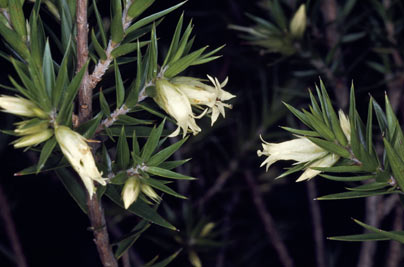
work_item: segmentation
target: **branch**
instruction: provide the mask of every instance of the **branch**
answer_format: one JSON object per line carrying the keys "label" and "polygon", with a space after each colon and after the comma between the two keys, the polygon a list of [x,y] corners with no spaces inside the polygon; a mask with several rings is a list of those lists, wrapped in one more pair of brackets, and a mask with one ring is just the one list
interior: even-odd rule
{"label": "branch", "polygon": [[290,256],[288,251],[280,236],[275,223],[271,215],[268,211],[258,187],[255,182],[252,176],[251,172],[247,171],[245,173],[245,178],[250,190],[252,195],[253,201],[257,209],[262,221],[269,240],[271,244],[274,248],[278,254],[280,261],[284,267],[293,267],[294,265],[293,260]]}
{"label": "branch", "polygon": [[15,255],[16,266],[19,267],[26,267],[28,266],[22,249],[16,229],[12,218],[8,203],[6,197],[3,192],[1,185],[0,187],[0,214],[4,222],[5,229]]}
{"label": "branch", "polygon": [[[119,46],[120,46],[120,43],[115,43],[111,41],[113,40],[109,40],[107,48],[105,51],[107,58],[104,60],[99,60],[94,70],[87,81],[86,80],[86,84],[89,89],[89,90],[93,90],[101,80],[106,71],[113,60],[113,58],[111,54],[113,50]],[[123,27],[124,33],[129,26],[130,26],[131,22],[131,20],[126,20],[128,19],[127,14],[130,4],[127,3],[124,8],[122,16]]]}
{"label": "branch", "polygon": [[312,223],[313,233],[315,244],[316,261],[317,267],[325,267],[326,265],[325,261],[324,242],[324,235],[323,231],[321,213],[319,203],[318,201],[312,201],[317,195],[315,180],[311,180],[306,182],[308,196],[309,200],[309,207],[312,219]]}
{"label": "branch", "polygon": [[[118,267],[118,265],[109,243],[109,235],[106,226],[104,212],[101,203],[98,199],[96,193],[92,196],[88,196],[87,203],[89,219],[93,230],[94,240],[102,263],[104,267]],[[79,70],[84,65],[88,58],[88,35],[87,12],[87,0],[76,0],[77,43],[77,66]],[[80,86],[79,97],[79,124],[88,121],[92,115],[92,89],[88,85],[88,72],[86,72]]]}

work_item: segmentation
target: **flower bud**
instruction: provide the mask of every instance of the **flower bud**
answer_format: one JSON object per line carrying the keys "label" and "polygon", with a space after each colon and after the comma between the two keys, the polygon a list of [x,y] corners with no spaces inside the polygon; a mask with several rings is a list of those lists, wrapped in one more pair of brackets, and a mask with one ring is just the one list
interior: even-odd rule
{"label": "flower bud", "polygon": [[141,189],[142,193],[143,193],[148,197],[153,200],[153,201],[158,202],[161,200],[160,196],[156,193],[154,189],[150,186],[148,184],[142,183],[141,185]]}
{"label": "flower bud", "polygon": [[140,185],[139,180],[138,178],[133,176],[128,178],[122,190],[121,194],[124,204],[125,209],[128,209],[130,205],[136,201],[139,195],[140,191]]}
{"label": "flower bud", "polygon": [[17,124],[17,128],[13,131],[18,135],[26,135],[38,133],[45,130],[49,128],[49,122],[44,120],[32,119],[34,120],[22,121],[18,123]]}
{"label": "flower bud", "polygon": [[24,98],[19,97],[15,97],[3,95],[1,96],[0,97],[0,106],[3,110],[2,111],[16,115],[28,117],[31,117],[48,118],[48,115],[42,110],[38,107],[32,102]]}
{"label": "flower bud", "polygon": [[350,122],[348,118],[342,110],[339,110],[339,117],[340,125],[342,129],[342,130],[346,137],[348,141],[348,143],[350,143],[351,135],[351,131]]}
{"label": "flower bud", "polygon": [[61,150],[72,166],[74,170],[78,173],[82,180],[88,192],[91,199],[95,191],[94,180],[102,185],[106,185],[106,181],[100,176],[102,175],[99,171],[95,163],[95,161],[90,148],[86,142],[85,138],[76,132],[65,126],[55,126],[55,136]]}
{"label": "flower bud", "polygon": [[14,148],[19,148],[37,145],[47,140],[51,137],[53,136],[53,130],[49,129],[47,129],[36,133],[27,135],[18,139],[13,142]]}
{"label": "flower bud", "polygon": [[292,19],[290,23],[290,32],[292,36],[296,39],[300,39],[302,38],[306,28],[307,21],[305,4],[302,4],[296,12]]}

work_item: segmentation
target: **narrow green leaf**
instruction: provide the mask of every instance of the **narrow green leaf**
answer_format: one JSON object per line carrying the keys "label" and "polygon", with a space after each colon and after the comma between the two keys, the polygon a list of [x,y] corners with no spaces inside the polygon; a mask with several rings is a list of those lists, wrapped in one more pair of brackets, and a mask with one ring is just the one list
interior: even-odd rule
{"label": "narrow green leaf", "polygon": [[125,184],[126,180],[127,182],[128,176],[126,170],[125,171],[121,171],[117,173],[114,177],[110,179],[110,183],[113,184],[117,185],[121,185]]}
{"label": "narrow green leaf", "polygon": [[164,169],[171,170],[176,168],[190,161],[190,159],[186,159],[184,160],[178,160],[170,161],[166,161],[160,164],[159,167]]}
{"label": "narrow green leaf", "polygon": [[311,124],[309,120],[304,113],[298,110],[292,106],[284,102],[283,103],[293,115],[294,115],[303,123],[307,126],[311,128],[312,128]]}
{"label": "narrow green leaf", "polygon": [[125,95],[125,90],[122,79],[119,69],[118,65],[115,59],[114,62],[115,79],[116,95],[116,104],[117,108],[121,107],[124,101]]}
{"label": "narrow green leaf", "polygon": [[81,133],[83,137],[89,139],[93,137],[97,129],[100,124],[102,117],[103,117],[101,112],[100,112],[90,120],[80,125],[77,131]]}
{"label": "narrow green leaf", "polygon": [[49,45],[49,43],[47,40],[45,47],[43,58],[43,61],[42,59],[43,64],[42,69],[45,82],[45,87],[47,92],[49,96],[52,96],[53,90],[55,86],[55,73],[54,69],[53,62]]}
{"label": "narrow green leaf", "polygon": [[107,47],[107,39],[106,37],[103,23],[102,18],[99,12],[98,8],[96,4],[97,1],[96,0],[92,0],[93,8],[94,6],[94,11],[96,16],[97,24],[101,37],[101,38],[103,45],[104,48]]}
{"label": "narrow green leaf", "polygon": [[360,198],[373,196],[389,194],[397,193],[400,191],[389,191],[383,190],[381,191],[351,191],[333,194],[331,194],[324,196],[316,198],[318,200],[334,200],[345,199]]}
{"label": "narrow green leaf", "polygon": [[390,164],[394,177],[396,180],[401,190],[404,190],[404,163],[386,138],[383,138],[383,140],[388,160]]}
{"label": "narrow green leaf", "polygon": [[307,137],[310,141],[319,146],[327,151],[331,152],[345,158],[348,158],[348,160],[351,156],[348,150],[338,144],[318,138],[312,137]]}
{"label": "narrow green leaf", "polygon": [[346,187],[347,190],[354,191],[373,191],[385,188],[390,186],[388,183],[384,182],[374,182],[372,183],[366,184],[355,187]]}
{"label": "narrow green leaf", "polygon": [[133,31],[142,27],[160,18],[173,11],[181,6],[187,2],[185,1],[182,2],[169,8],[154,14],[153,14],[138,21],[132,25],[127,29],[126,34],[128,34]]}
{"label": "narrow green leaf", "polygon": [[363,181],[376,178],[376,176],[374,175],[355,176],[349,176],[345,177],[328,175],[324,174],[319,174],[320,176],[330,180],[337,181],[348,182]]}
{"label": "narrow green leaf", "polygon": [[111,113],[109,105],[101,89],[99,95],[99,100],[101,109],[105,116],[110,116]]}
{"label": "narrow green leaf", "polygon": [[135,0],[137,1],[133,1],[128,10],[128,16],[130,19],[134,19],[138,17],[140,15],[156,1],[154,0]]}
{"label": "narrow green leaf", "polygon": [[11,22],[14,29],[19,35],[24,42],[27,38],[26,24],[24,15],[21,1],[19,0],[8,0],[8,9],[10,17]]}
{"label": "narrow green leaf", "polygon": [[111,12],[112,16],[111,21],[111,38],[113,42],[113,43],[117,44],[121,42],[122,41],[124,37],[124,33],[122,21],[122,5],[121,0],[112,0],[111,2],[110,0],[111,6]]}
{"label": "narrow green leaf", "polygon": [[29,50],[24,41],[22,41],[19,35],[15,32],[8,28],[5,24],[0,22],[0,34],[6,41],[22,58],[26,59],[30,57],[30,54]]}
{"label": "narrow green leaf", "polygon": [[171,78],[175,76],[186,69],[187,68],[197,59],[198,59],[201,54],[206,50],[207,46],[204,47],[199,49],[178,60],[170,65],[167,69],[164,75],[167,78]]}
{"label": "narrow green leaf", "polygon": [[111,53],[111,55],[113,58],[117,58],[124,55],[128,54],[137,50],[138,49],[150,44],[150,41],[141,41],[143,42],[135,43],[126,43],[121,45],[114,49]]}
{"label": "narrow green leaf", "polygon": [[173,60],[171,60],[174,54],[177,50],[178,45],[180,38],[183,23],[183,19],[184,13],[182,13],[177,23],[177,25],[168,51],[163,64],[162,66],[166,66],[166,65]]}
{"label": "narrow green leaf", "polygon": [[393,232],[390,232],[382,230],[366,224],[358,220],[354,219],[353,219],[356,223],[368,230],[379,234],[385,237],[399,242],[403,244],[404,242],[404,235],[402,234],[397,234]]}
{"label": "narrow green leaf", "polygon": [[126,100],[125,104],[128,108],[132,108],[133,107],[137,104],[138,100],[138,96],[139,94],[140,88],[144,83],[145,82],[142,74],[145,74],[142,62],[142,55],[140,49],[140,43],[138,39],[137,42],[137,71],[136,78],[134,82],[134,87],[130,86],[130,88],[128,96]]}
{"label": "narrow green leaf", "polygon": [[102,61],[107,59],[107,57],[106,53],[104,49],[100,44],[98,41],[94,31],[94,29],[92,29],[91,34],[91,40],[95,50]]}
{"label": "narrow green leaf", "polygon": [[55,170],[58,177],[68,192],[78,205],[83,212],[87,214],[87,207],[86,202],[87,198],[87,194],[82,184],[80,184],[76,178],[65,168]]}
{"label": "narrow green leaf", "polygon": [[350,172],[355,173],[360,172],[364,172],[364,170],[362,166],[358,166],[352,165],[354,166],[343,166],[325,167],[311,167],[311,169],[317,170],[325,172],[338,173],[345,173]]}
{"label": "narrow green leaf", "polygon": [[[331,237],[326,238],[330,240],[341,241],[355,242],[374,241],[382,241],[391,240],[391,238],[389,238],[384,235],[377,232],[373,232],[375,233],[369,233],[353,235],[336,236],[332,237]],[[393,231],[389,232],[392,233],[396,235],[403,235],[404,237],[404,231]]]}
{"label": "narrow green leaf", "polygon": [[136,130],[133,131],[132,140],[132,150],[134,154],[135,152],[135,155],[140,156],[140,149],[139,144],[137,139]]}
{"label": "narrow green leaf", "polygon": [[117,248],[114,255],[118,259],[123,256],[123,255],[127,250],[133,246],[133,245],[139,238],[143,233],[145,231],[150,227],[150,224],[143,220],[138,224],[142,224],[143,227],[140,229],[133,230],[129,235],[122,240],[117,243]]}
{"label": "narrow green leaf", "polygon": [[53,107],[59,108],[61,103],[61,97],[68,83],[68,72],[67,68],[70,55],[71,48],[70,43],[71,43],[71,39],[70,38],[68,48],[65,52],[62,62],[59,69],[55,84],[55,86],[52,91],[52,99]]}
{"label": "narrow green leaf", "polygon": [[[159,215],[155,210],[148,205],[140,198],[132,204],[127,210],[132,213],[150,222],[172,230],[176,230],[176,228]],[[123,202],[116,186],[112,185],[107,187],[106,195],[114,202],[118,205],[123,208],[124,207]]]}
{"label": "narrow green leaf", "polygon": [[86,72],[88,64],[88,61],[74,77],[64,93],[63,100],[60,110],[57,117],[57,122],[61,124],[66,121],[70,119],[71,119],[71,112],[73,105],[74,99],[77,93],[83,77],[85,72]]}
{"label": "narrow green leaf", "polygon": [[150,186],[163,192],[178,198],[185,199],[187,199],[188,198],[184,196],[180,194],[179,194],[170,188],[160,181],[156,179],[150,178],[145,178],[140,180]]}
{"label": "narrow green leaf", "polygon": [[366,125],[366,141],[367,151],[368,151],[370,155],[374,156],[375,154],[375,152],[373,146],[373,140],[372,142],[373,136],[372,137],[373,132],[373,128],[372,130],[373,122],[373,98],[370,98],[368,108],[368,113]]}
{"label": "narrow green leaf", "polygon": [[334,141],[335,140],[335,136],[333,132],[324,122],[320,120],[316,117],[308,112],[304,110],[304,113],[309,121],[312,128],[320,134],[321,136],[330,141]]}
{"label": "narrow green leaf", "polygon": [[169,66],[171,62],[174,62],[181,58],[184,54],[184,52],[187,46],[190,35],[192,31],[193,26],[192,25],[192,20],[191,20],[188,25],[181,39],[178,44],[176,51],[172,51],[176,53],[174,53],[172,58],[168,63]]}
{"label": "narrow green leaf", "polygon": [[281,128],[292,133],[304,136],[320,137],[320,136],[317,132],[308,130],[304,130],[296,129],[288,127],[281,126]]}
{"label": "narrow green leaf", "polygon": [[165,120],[163,120],[163,122],[156,128],[154,127],[151,132],[142,150],[141,154],[141,158],[143,162],[147,162],[150,158],[152,154],[155,150],[156,149],[162,133],[165,122]]}
{"label": "narrow green leaf", "polygon": [[189,137],[182,139],[179,141],[160,151],[151,157],[146,163],[149,166],[158,166],[167,159],[179,149],[182,145],[188,138]]}
{"label": "narrow green leaf", "polygon": [[52,152],[56,145],[56,140],[54,137],[48,140],[47,140],[41,151],[39,159],[37,165],[37,169],[36,173],[38,174],[42,169],[45,165],[45,164]]}
{"label": "narrow green leaf", "polygon": [[196,179],[196,178],[188,176],[181,174],[168,170],[158,167],[153,166],[149,166],[146,168],[146,172],[151,174],[166,178],[176,179],[185,180],[192,180]]}
{"label": "narrow green leaf", "polygon": [[124,169],[128,168],[130,160],[130,155],[129,146],[127,141],[124,127],[122,127],[120,136],[119,137],[117,145],[117,150],[116,161],[118,165],[119,169],[124,170]]}
{"label": "narrow green leaf", "polygon": [[182,250],[181,248],[180,250],[179,250],[170,256],[163,260],[159,262],[149,266],[147,267],[164,267],[166,266],[173,261]]}
{"label": "narrow green leaf", "polygon": [[378,103],[372,98],[373,100],[373,106],[376,116],[378,123],[382,133],[385,133],[387,137],[388,136],[387,129],[388,131],[386,115],[384,113],[382,109]]}

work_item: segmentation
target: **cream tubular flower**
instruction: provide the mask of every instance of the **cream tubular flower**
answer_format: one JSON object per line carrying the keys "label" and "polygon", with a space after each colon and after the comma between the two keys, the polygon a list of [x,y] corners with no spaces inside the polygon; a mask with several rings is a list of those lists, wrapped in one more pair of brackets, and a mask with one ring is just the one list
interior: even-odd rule
{"label": "cream tubular flower", "polygon": [[172,81],[188,98],[191,104],[198,106],[203,105],[209,108],[209,113],[212,113],[211,120],[211,124],[212,126],[220,114],[225,118],[225,112],[224,107],[231,108],[233,107],[230,104],[222,103],[236,96],[222,89],[228,82],[228,77],[221,84],[217,79],[207,75],[208,79],[211,81],[214,86],[207,85],[203,83],[199,79],[191,77],[175,77]]}
{"label": "cream tubular flower", "polygon": [[140,191],[140,183],[138,178],[134,177],[129,177],[125,183],[125,184],[122,190],[121,194],[124,204],[125,209],[128,209],[132,203],[134,203],[137,199],[139,195]]}
{"label": "cream tubular flower", "polygon": [[17,97],[3,95],[1,96],[0,97],[0,106],[3,110],[1,111],[5,112],[20,116],[31,117],[48,118],[47,114],[38,107],[33,103],[25,98]]}
{"label": "cream tubular flower", "polygon": [[90,148],[86,142],[85,138],[76,132],[65,126],[55,126],[55,136],[58,143],[63,153],[70,163],[74,169],[80,176],[91,198],[95,191],[94,180],[102,185],[106,185],[106,181],[101,177],[101,174],[96,166],[95,161]]}
{"label": "cream tubular flower", "polygon": [[326,156],[329,153],[323,149],[310,141],[310,140],[304,137],[298,136],[298,138],[287,141],[280,143],[268,143],[263,140],[263,150],[257,150],[258,157],[263,155],[268,157],[261,165],[261,167],[266,165],[266,172],[270,166],[277,161],[282,160],[292,160],[297,162],[296,164],[304,163],[312,161]]}
{"label": "cream tubular flower", "polygon": [[[164,79],[158,79],[156,82],[156,96],[153,98],[155,102],[171,116],[176,120],[178,127],[171,135],[171,137],[179,135],[181,128],[183,132],[183,136],[184,138],[189,128],[194,135],[195,135],[201,131],[200,127],[196,124],[195,120],[196,116],[192,112],[191,104],[187,96],[183,92],[179,90],[177,86]],[[201,116],[205,115],[203,113]]]}
{"label": "cream tubular flower", "polygon": [[339,113],[339,119],[342,130],[346,137],[348,141],[348,143],[350,143],[351,137],[351,131],[350,122],[348,118],[342,110],[339,110],[338,115]]}
{"label": "cream tubular flower", "polygon": [[330,167],[334,165],[339,159],[339,156],[334,154],[330,154],[314,162],[308,166],[308,167],[303,173],[296,181],[297,182],[308,180],[314,177],[320,173],[322,171],[310,169],[313,167]]}
{"label": "cream tubular flower", "polygon": [[35,146],[47,140],[51,137],[53,136],[53,130],[49,129],[44,129],[44,130],[34,133],[26,135],[18,139],[13,142],[14,148],[19,148],[31,146]]}

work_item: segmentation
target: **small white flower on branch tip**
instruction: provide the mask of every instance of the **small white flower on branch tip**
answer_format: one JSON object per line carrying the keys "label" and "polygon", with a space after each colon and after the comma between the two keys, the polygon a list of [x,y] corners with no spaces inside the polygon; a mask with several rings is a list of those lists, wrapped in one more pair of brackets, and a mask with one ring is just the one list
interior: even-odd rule
{"label": "small white flower on branch tip", "polygon": [[3,110],[1,111],[5,112],[20,116],[29,117],[37,117],[46,119],[48,116],[47,114],[31,101],[21,97],[15,97],[11,96],[1,95],[0,98],[0,106]]}
{"label": "small white flower on branch tip", "polygon": [[346,115],[342,110],[339,110],[339,117],[340,125],[344,134],[346,137],[348,141],[348,143],[350,143],[351,135],[351,130],[349,118]]}
{"label": "small white flower on branch tip", "polygon": [[78,133],[65,126],[55,126],[55,136],[61,150],[72,166],[74,170],[78,173],[82,180],[89,194],[91,199],[95,191],[94,181],[95,181],[102,185],[106,185],[106,180],[102,178],[102,173],[100,173],[95,163],[95,161],[90,148],[86,142],[87,140],[82,136]]}
{"label": "small white flower on branch tip", "polygon": [[321,172],[319,171],[311,169],[311,167],[330,167],[338,161],[339,156],[332,154],[313,143],[308,138],[301,136],[296,136],[298,138],[279,143],[268,143],[261,139],[263,142],[263,150],[258,150],[257,152],[258,156],[267,156],[267,158],[261,165],[261,167],[266,165],[266,172],[272,164],[280,160],[292,160],[297,162],[294,164],[299,164],[313,162],[306,167],[304,173],[299,177],[297,181],[301,181],[313,178],[315,176]]}
{"label": "small white flower on branch tip", "polygon": [[35,146],[49,139],[49,138],[53,136],[53,130],[49,129],[45,129],[38,132],[26,135],[14,141],[13,144],[14,148],[19,148],[31,146]]}

